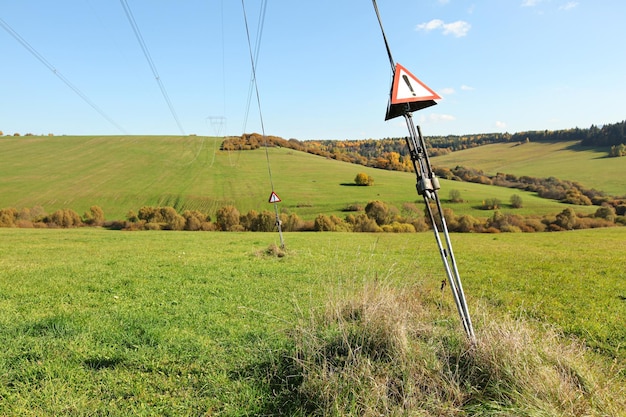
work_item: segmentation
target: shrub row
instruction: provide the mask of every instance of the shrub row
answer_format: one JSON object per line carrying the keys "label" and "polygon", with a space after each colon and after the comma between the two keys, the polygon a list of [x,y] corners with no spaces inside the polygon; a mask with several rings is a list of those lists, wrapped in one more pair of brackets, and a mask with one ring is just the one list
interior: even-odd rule
{"label": "shrub row", "polygon": [[435,172],[438,177],[446,179],[477,183],[519,189],[537,193],[540,197],[559,201],[564,203],[580,205],[594,205],[601,206],[607,204],[618,210],[626,211],[626,199],[607,196],[602,192],[595,189],[588,189],[578,182],[563,180],[554,177],[542,178],[523,176],[518,177],[512,174],[497,173],[496,175],[487,175],[481,170],[459,166],[452,169],[446,168],[434,168]]}
{"label": "shrub row", "polygon": [[[0,227],[39,228],[69,228],[87,226],[100,226],[117,230],[175,230],[198,231],[249,231],[270,232],[276,230],[277,224],[276,214],[266,211],[259,212],[252,210],[242,215],[235,206],[229,205],[219,208],[213,221],[209,215],[196,210],[189,210],[179,213],[172,207],[142,207],[138,212],[130,211],[124,220],[105,221],[104,213],[99,206],[93,206],[81,216],[71,209],[60,209],[48,215],[41,206],[20,209],[10,208],[0,210]],[[415,203],[404,203],[401,209],[380,201],[371,201],[363,209],[356,204],[345,209],[349,212],[343,219],[337,216],[320,214],[313,220],[304,220],[294,213],[279,213],[279,220],[283,231],[323,231],[408,233],[425,231],[432,228],[429,218]],[[567,208],[560,213],[550,216],[523,216],[516,214],[505,214],[497,210],[486,220],[467,215],[456,216],[451,208],[444,208],[444,217],[449,231],[466,233],[533,232],[571,230],[626,225],[626,216],[610,205],[606,204],[597,209],[593,215],[577,214],[573,209]],[[436,223],[440,224],[440,218],[435,218]]]}
{"label": "shrub row", "polygon": [[60,209],[48,215],[41,206],[36,206],[32,208],[23,208],[19,211],[14,208],[10,208],[0,209],[0,227],[39,228],[70,228],[84,226],[103,226],[105,223],[104,211],[98,206],[92,206],[89,211],[84,213],[82,217],[72,209]]}

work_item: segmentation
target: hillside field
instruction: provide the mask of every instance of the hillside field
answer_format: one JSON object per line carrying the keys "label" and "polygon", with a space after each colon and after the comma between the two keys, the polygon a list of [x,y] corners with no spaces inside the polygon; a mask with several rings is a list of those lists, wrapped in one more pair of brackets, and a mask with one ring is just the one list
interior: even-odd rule
{"label": "hillside field", "polygon": [[593,188],[615,196],[626,196],[626,158],[608,157],[609,148],[594,148],[580,146],[578,140],[568,142],[532,142],[521,144],[492,144],[455,152],[442,156],[434,157],[431,162],[438,166],[453,168],[459,165],[472,168],[481,169],[488,174],[494,175],[499,172],[521,176],[525,175],[533,177],[546,178],[553,176],[563,180],[577,181],[587,188]]}
{"label": "hillside field", "polygon": [[[143,206],[172,206],[178,210],[195,209],[213,215],[218,208],[230,204],[236,205],[240,212],[272,210],[272,205],[267,203],[274,183],[274,189],[281,199],[280,209],[298,215],[304,219],[312,219],[319,214],[345,216],[344,208],[354,204],[364,205],[376,199],[400,208],[404,202],[422,201],[415,191],[415,174],[368,168],[283,148],[268,148],[269,166],[264,148],[252,151],[219,151],[222,138],[191,136],[118,136],[54,137],[0,137],[0,208],[18,208],[41,206],[48,212],[63,208],[72,209],[81,215],[93,205],[101,206],[108,220],[121,220],[131,210],[137,211]],[[445,203],[451,189],[459,190],[464,203],[449,204],[456,214],[469,214],[478,218],[490,217],[493,213],[479,209],[483,201],[492,198],[500,199],[503,212],[543,215],[560,213],[567,205],[539,198],[535,194],[512,189],[443,180],[440,196]],[[623,158],[602,159],[600,167],[593,158],[568,161],[562,166],[546,160],[540,172],[535,159],[520,161],[508,168],[506,156],[497,167],[507,172],[522,168],[535,175],[556,176],[563,179],[576,179],[569,173],[580,172],[596,175],[596,179],[582,184],[612,191],[619,188],[617,178],[623,178],[626,173],[622,170],[611,176],[602,174],[607,163],[614,164]],[[494,144],[467,151],[453,153],[449,158],[459,155],[482,155],[482,159],[463,157],[455,162],[470,166],[494,159]],[[363,171],[375,179],[372,187],[353,186],[355,175]],[[513,210],[507,206],[512,194],[522,196],[524,208]],[[540,154],[553,145],[528,144],[520,147]],[[576,211],[587,214],[595,211],[595,207],[573,206]],[[592,154],[568,151],[564,156]],[[445,160],[433,159],[436,164]]]}
{"label": "hillside field", "polygon": [[[264,251],[279,239],[275,233],[171,232],[124,232],[85,228],[65,230],[0,229],[0,414],[30,416],[91,415],[270,415],[280,409],[265,370],[277,360],[274,354],[288,345],[287,336],[297,325],[300,316],[325,308],[328,300],[375,282],[396,287],[415,287],[432,294],[437,303],[436,322],[461,332],[449,289],[439,290],[445,276],[431,232],[412,234],[321,233],[286,233],[287,254],[283,257],[267,256]],[[619,398],[625,385],[626,304],[625,227],[555,233],[527,234],[455,234],[452,239],[478,338],[487,322],[498,322],[506,315],[526,319],[538,326],[555,326],[566,335],[582,339],[592,351],[577,360],[606,370],[601,375],[622,389],[609,394]],[[481,415],[501,415],[489,403]]]}

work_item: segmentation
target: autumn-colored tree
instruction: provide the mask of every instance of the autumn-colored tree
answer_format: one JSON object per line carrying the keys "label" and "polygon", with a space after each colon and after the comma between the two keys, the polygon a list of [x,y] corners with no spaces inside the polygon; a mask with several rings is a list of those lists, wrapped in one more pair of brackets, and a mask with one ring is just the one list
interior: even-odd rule
{"label": "autumn-colored tree", "polygon": [[0,227],[15,227],[15,223],[19,214],[15,208],[8,208],[6,209],[0,209]]}
{"label": "autumn-colored tree", "polygon": [[264,210],[256,216],[252,223],[252,228],[249,230],[255,231],[266,232],[270,232],[275,230],[276,224],[276,220],[275,215],[268,211]]}
{"label": "autumn-colored tree", "polygon": [[616,212],[614,208],[608,205],[604,205],[599,208],[595,211],[594,217],[598,218],[602,218],[611,222],[614,222],[616,217]]}
{"label": "autumn-colored tree", "polygon": [[314,224],[314,230],[317,231],[333,231],[335,230],[335,226],[332,220],[327,216],[323,214],[319,214],[315,219]]}
{"label": "autumn-colored tree", "polygon": [[185,220],[184,230],[192,231],[207,230],[211,230],[210,217],[202,212],[195,210],[187,210],[183,212],[182,216]]}
{"label": "autumn-colored tree", "polygon": [[388,206],[384,203],[380,201],[372,201],[367,204],[365,208],[365,212],[368,217],[375,220],[376,224],[380,226],[386,224],[390,222],[390,214]]}
{"label": "autumn-colored tree", "polygon": [[137,218],[145,223],[145,228],[149,230],[183,230],[186,222],[184,216],[179,215],[173,207],[150,207],[144,206],[138,211]]}
{"label": "autumn-colored tree", "polygon": [[90,207],[90,210],[83,215],[83,219],[84,223],[93,226],[102,226],[105,220],[104,213],[101,207],[95,205]]}
{"label": "autumn-colored tree", "polygon": [[77,227],[83,224],[81,219],[79,215],[74,211],[70,209],[60,209],[51,214],[44,219],[45,223],[46,223],[52,226],[67,228]]}
{"label": "autumn-colored tree", "polygon": [[575,226],[577,222],[577,217],[575,211],[571,208],[566,208],[560,213],[556,217],[555,224],[561,228],[567,230],[572,230]]}
{"label": "autumn-colored tree", "polygon": [[374,180],[372,177],[365,173],[358,173],[355,178],[354,181],[356,185],[363,186],[372,186],[374,182]]}
{"label": "autumn-colored tree", "polygon": [[168,230],[183,230],[185,225],[185,219],[172,207],[159,207],[159,213],[164,224],[161,229]]}
{"label": "autumn-colored tree", "polygon": [[219,209],[216,214],[216,223],[219,229],[223,231],[231,231],[236,229],[240,224],[240,214],[236,207],[231,205],[227,205]]}
{"label": "autumn-colored tree", "polygon": [[346,221],[352,225],[352,230],[355,232],[379,232],[383,230],[378,225],[375,220],[369,217],[364,213],[362,213],[356,216],[352,215],[347,216]]}
{"label": "autumn-colored tree", "polygon": [[293,213],[289,214],[281,213],[280,217],[282,224],[282,230],[288,232],[299,231],[303,231],[305,228],[305,223],[298,215]]}
{"label": "autumn-colored tree", "polygon": [[485,200],[484,200],[482,205],[481,208],[487,210],[495,210],[499,209],[500,205],[500,203],[499,199],[495,198],[490,198]]}

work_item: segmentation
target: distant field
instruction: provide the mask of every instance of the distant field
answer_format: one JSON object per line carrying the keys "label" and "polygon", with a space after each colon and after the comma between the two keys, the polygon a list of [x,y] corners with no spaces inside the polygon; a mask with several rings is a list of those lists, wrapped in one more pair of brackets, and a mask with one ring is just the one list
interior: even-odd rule
{"label": "distant field", "polygon": [[[235,204],[240,212],[272,210],[272,205],[267,203],[272,190],[265,150],[228,152],[218,150],[222,139],[209,137],[133,136],[44,137],[0,137],[0,208],[12,207],[19,208],[41,205],[48,213],[61,208],[70,208],[82,215],[91,205],[100,205],[109,220],[125,218],[129,210],[137,210],[143,206],[172,206],[178,210],[197,209],[213,215],[220,206]],[[343,209],[355,203],[365,206],[371,200],[380,200],[400,208],[403,203],[421,200],[415,190],[415,174],[373,169],[282,148],[270,148],[268,153],[274,188],[281,199],[280,209],[297,214],[304,219],[312,219],[318,214],[345,216]],[[502,210],[523,214],[556,214],[567,206],[522,191],[476,184],[442,181],[441,198],[446,200],[451,189],[458,189],[465,202],[448,206],[458,214],[470,214],[476,217],[489,217],[493,213],[478,209],[485,199],[496,198],[502,202]],[[352,186],[355,175],[363,171],[374,178],[374,187]],[[525,208],[514,210],[507,207],[511,194],[521,195]],[[493,148],[482,147],[473,150],[488,160]],[[576,211],[587,213],[595,211],[594,207],[574,206]],[[461,158],[458,162],[472,167],[476,160]],[[519,148],[541,150],[539,144],[529,144]],[[585,170],[581,164],[567,162],[565,166],[579,166],[581,171]],[[561,178],[570,179],[566,174],[551,173]],[[530,169],[535,176],[542,174]],[[613,160],[602,160],[603,165]]]}
{"label": "distant field", "polygon": [[[323,308],[330,297],[375,281],[395,286],[418,286],[438,297],[440,282],[445,276],[432,233],[402,234],[325,233],[286,233],[287,255],[282,258],[261,255],[277,238],[277,234],[212,232],[116,232],[99,229],[48,230],[0,229],[0,415],[46,416],[79,415],[264,415],[272,389],[265,376],[252,372],[286,345],[286,335],[295,325],[298,314]],[[527,234],[454,234],[453,245],[478,335],[484,322],[506,314],[538,320],[538,324],[555,325],[569,335],[576,335],[601,354],[596,359],[612,367],[608,377],[617,381],[624,377],[626,333],[626,272],[624,268],[626,227],[555,233]],[[459,327],[448,287],[441,293],[440,320]]]}
{"label": "distant field", "polygon": [[526,143],[521,145],[509,144],[493,144],[456,152],[443,156],[432,158],[432,163],[437,166],[450,167],[462,166],[481,169],[490,175],[500,172],[512,174],[519,176],[525,175],[543,178],[553,176],[563,180],[578,181],[586,187],[603,191],[611,195],[621,196],[626,195],[626,158],[608,158],[608,149],[581,147],[578,141],[573,142],[541,143]]}

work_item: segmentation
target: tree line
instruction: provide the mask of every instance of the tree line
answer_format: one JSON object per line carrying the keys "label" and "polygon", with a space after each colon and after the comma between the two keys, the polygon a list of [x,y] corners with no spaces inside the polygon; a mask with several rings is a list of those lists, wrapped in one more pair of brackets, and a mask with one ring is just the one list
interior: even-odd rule
{"label": "tree line", "polygon": [[[552,199],[560,202],[577,205],[610,205],[615,209],[624,203],[626,196],[618,197],[607,196],[604,192],[592,188],[588,188],[578,182],[559,179],[555,177],[541,178],[524,175],[519,177],[513,174],[500,173],[489,175],[478,169],[458,166],[454,168],[438,167],[433,168],[436,175],[441,178],[469,182],[519,189],[535,193],[542,198]],[[378,168],[402,171],[413,171],[413,166],[409,156],[390,151],[394,142],[390,138],[377,141],[365,141],[364,147],[374,160],[361,156],[358,162],[351,160],[345,160],[347,162],[360,163]],[[315,144],[306,143],[307,148],[294,138],[288,141],[277,137],[268,137],[264,139],[258,134],[247,134],[236,138],[232,138],[222,146],[228,149],[240,149],[247,144],[253,144],[260,147],[263,139],[268,146],[283,146],[324,156],[324,152]],[[349,148],[356,140],[349,143],[338,142],[338,146]],[[626,156],[626,145],[622,145],[616,148]],[[333,159],[343,160],[336,152]]]}
{"label": "tree line", "polygon": [[[213,219],[207,214],[197,210],[186,210],[181,213],[172,207],[157,207],[145,206],[136,211],[130,211],[124,220],[105,220],[104,211],[98,206],[93,206],[81,216],[71,209],[60,209],[48,214],[41,206],[20,209],[10,208],[0,209],[0,227],[37,228],[72,228],[89,226],[128,231],[149,230],[232,231],[272,232],[277,229],[276,215],[266,210],[259,212],[252,210],[244,214],[231,204],[220,208]],[[380,201],[372,201],[363,207],[357,203],[344,207],[345,217],[320,214],[313,220],[304,220],[294,213],[283,212],[278,215],[283,232],[319,231],[414,233],[426,231],[432,228],[429,217],[416,203],[406,202],[400,208]],[[444,216],[450,232],[473,232],[480,233],[556,231],[626,225],[626,203],[615,207],[605,204],[590,215],[577,214],[572,208],[567,208],[557,215],[543,216],[526,216],[500,213],[499,202],[484,207],[494,211],[492,215],[484,220],[468,215],[456,215],[451,208],[444,208]],[[511,200],[511,207],[521,207],[521,201]]]}
{"label": "tree line", "polygon": [[[222,150],[251,150],[266,146],[272,147],[276,146],[288,148],[342,161],[376,168],[409,172],[413,170],[412,164],[404,138],[363,139],[359,140],[320,140],[300,141],[296,139],[287,140],[274,136],[264,136],[257,133],[225,138],[222,145]],[[512,134],[508,133],[495,133],[439,136],[425,136],[430,156],[444,155],[454,151],[472,148],[488,144],[504,143],[581,141],[582,146],[615,147],[611,152],[611,156],[626,156],[626,121],[616,123],[604,125],[600,127],[593,125],[586,129],[577,128],[560,130],[523,131]]]}

